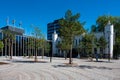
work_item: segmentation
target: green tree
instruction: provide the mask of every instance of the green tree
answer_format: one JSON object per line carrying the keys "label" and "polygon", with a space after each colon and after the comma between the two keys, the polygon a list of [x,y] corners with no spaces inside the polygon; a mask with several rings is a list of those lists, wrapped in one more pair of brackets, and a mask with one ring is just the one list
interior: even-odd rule
{"label": "green tree", "polygon": [[114,52],[113,56],[115,59],[119,59],[118,58],[120,54],[120,33],[118,37],[118,33],[115,39]]}
{"label": "green tree", "polygon": [[45,39],[43,35],[42,36],[40,39],[40,44],[39,48],[41,49],[42,53],[42,60],[44,55],[46,44],[47,44]]}
{"label": "green tree", "polygon": [[114,51],[113,58],[118,59],[118,58],[120,54],[120,17],[118,17],[116,21],[116,25],[115,23],[114,28],[115,34],[114,32],[115,36],[115,44],[113,50],[114,48]]}
{"label": "green tree", "polygon": [[115,39],[114,51],[113,58],[118,59],[118,58],[120,54],[120,36]]}
{"label": "green tree", "polygon": [[98,61],[98,55],[97,51],[99,47],[100,49],[99,38],[98,40],[95,36],[93,41],[94,45],[93,43],[94,49],[94,53],[97,63]]}
{"label": "green tree", "polygon": [[4,45],[2,41],[0,41],[0,51],[3,49]]}
{"label": "green tree", "polygon": [[69,9],[65,14],[65,17],[59,21],[60,26],[61,26],[60,30],[60,34],[61,38],[66,39],[71,47],[70,48],[70,53],[69,64],[73,63],[72,62],[72,48],[74,37],[77,35],[81,35],[84,31],[83,27],[83,23],[80,23],[78,19],[79,19],[80,15],[79,13],[78,13],[74,15],[72,13]]}
{"label": "green tree", "polygon": [[30,36],[28,37],[28,41],[26,41],[25,46],[28,46],[26,47],[28,50],[28,54],[30,59],[32,57],[34,53],[31,52],[31,50],[34,50],[35,44],[34,45],[35,40],[34,37]]}
{"label": "green tree", "polygon": [[103,16],[99,16],[96,22],[97,23],[97,27],[98,31],[104,31],[104,28],[107,24],[109,20],[112,24],[115,24],[117,19],[117,17],[110,16],[104,15]]}
{"label": "green tree", "polygon": [[67,52],[69,51],[70,47],[70,46],[67,42],[67,40],[66,42],[63,38],[62,41],[57,44],[57,48],[66,53],[64,53],[65,61],[67,58]]}
{"label": "green tree", "polygon": [[105,52],[105,50],[107,43],[106,39],[102,36],[101,36],[98,42],[100,47],[102,50],[102,54],[106,53]]}
{"label": "green tree", "polygon": [[91,32],[97,32],[97,26],[96,25],[92,25],[91,28]]}
{"label": "green tree", "polygon": [[33,26],[33,31],[32,35],[35,40],[35,45],[34,43],[35,51],[35,62],[37,62],[37,54],[38,50],[40,47],[41,40],[43,35],[42,34],[40,29],[38,28],[40,27]]}
{"label": "green tree", "polygon": [[4,35],[4,39],[7,44],[7,40],[8,42],[8,44],[6,46],[8,45],[9,47],[9,51],[10,59],[12,59],[13,53],[13,44],[15,40],[15,34],[13,33],[9,30],[5,30],[3,31]]}
{"label": "green tree", "polygon": [[[75,48],[78,54],[80,56],[80,52],[82,52],[83,47],[82,46],[82,42],[81,42],[76,46],[75,47]],[[80,57],[79,57],[79,58],[80,58]]]}
{"label": "green tree", "polygon": [[51,46],[49,42],[45,41],[45,45],[44,50],[45,48],[45,54],[46,52],[49,57],[49,51],[50,53]]}
{"label": "green tree", "polygon": [[92,57],[93,53],[92,55],[92,51],[93,45],[94,35],[90,33],[87,33],[83,36],[80,46],[81,44],[84,49],[88,56],[88,57]]}

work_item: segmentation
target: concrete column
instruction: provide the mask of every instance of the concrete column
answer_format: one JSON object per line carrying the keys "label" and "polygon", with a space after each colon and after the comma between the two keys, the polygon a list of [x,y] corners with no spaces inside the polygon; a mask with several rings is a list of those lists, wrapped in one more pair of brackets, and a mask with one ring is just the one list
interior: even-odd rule
{"label": "concrete column", "polygon": [[113,45],[114,31],[114,27],[110,22],[110,20],[107,25],[105,27],[105,36],[106,40],[108,43],[106,49],[107,54],[110,55],[111,58],[113,58]]}

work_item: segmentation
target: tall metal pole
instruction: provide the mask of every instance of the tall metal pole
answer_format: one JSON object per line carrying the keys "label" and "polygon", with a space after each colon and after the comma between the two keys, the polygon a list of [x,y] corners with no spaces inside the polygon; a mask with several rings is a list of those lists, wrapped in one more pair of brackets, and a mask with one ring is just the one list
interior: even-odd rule
{"label": "tall metal pole", "polygon": [[19,35],[18,38],[18,55],[16,56],[19,56]]}
{"label": "tall metal pole", "polygon": [[25,54],[27,57],[27,37],[25,37]]}
{"label": "tall metal pole", "polygon": [[22,36],[20,36],[20,51],[21,57],[23,55],[22,52]]}
{"label": "tall metal pole", "polygon": [[29,51],[29,38],[28,36],[28,41],[27,52],[28,56],[30,56]]}
{"label": "tall metal pole", "polygon": [[5,47],[4,51],[5,49],[5,55],[7,59],[7,40],[5,38]]}
{"label": "tall metal pole", "polygon": [[[3,47],[2,49],[2,57],[3,55]],[[2,34],[2,41],[3,39],[3,32]]]}
{"label": "tall metal pole", "polygon": [[8,50],[9,56],[10,58],[10,39],[7,41],[9,41],[9,47],[8,45],[9,48],[9,52]]}
{"label": "tall metal pole", "polygon": [[16,57],[16,34],[15,36],[15,47],[14,52]]}
{"label": "tall metal pole", "polygon": [[23,45],[23,56],[24,54],[24,36],[22,37]]}
{"label": "tall metal pole", "polygon": [[110,32],[109,30],[108,32],[108,47],[109,45],[108,50],[108,60],[110,63],[110,34],[109,36]]}
{"label": "tall metal pole", "polygon": [[35,37],[34,39],[34,57],[35,55]]}
{"label": "tall metal pole", "polygon": [[[50,62],[52,62],[53,52],[53,48],[50,55],[49,54],[50,58]],[[53,43],[51,40],[51,42],[51,46]],[[53,47],[54,46],[52,46],[52,47]]]}

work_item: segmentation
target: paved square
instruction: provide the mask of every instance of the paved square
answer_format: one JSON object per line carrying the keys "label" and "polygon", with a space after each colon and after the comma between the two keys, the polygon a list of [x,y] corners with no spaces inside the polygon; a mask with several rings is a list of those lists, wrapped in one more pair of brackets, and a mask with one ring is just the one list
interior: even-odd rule
{"label": "paved square", "polygon": [[43,59],[42,60],[40,56],[38,64],[31,61],[35,59],[30,59],[19,57],[14,57],[12,61],[10,61],[4,58],[0,58],[0,62],[8,62],[11,64],[4,65],[0,65],[0,80],[120,80],[120,60],[112,60],[109,64],[107,60],[99,60],[102,62],[90,62],[86,59],[73,59],[73,62],[78,65],[72,67],[68,66],[64,66],[66,65],[63,63],[68,63],[68,59],[66,60],[63,58],[53,58],[52,63],[49,62],[49,58],[47,57],[46,57]]}

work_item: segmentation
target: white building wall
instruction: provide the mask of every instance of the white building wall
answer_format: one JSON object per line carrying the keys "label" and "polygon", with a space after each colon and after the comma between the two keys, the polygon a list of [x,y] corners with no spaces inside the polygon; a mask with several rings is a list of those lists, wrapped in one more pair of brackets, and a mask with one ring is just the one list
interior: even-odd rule
{"label": "white building wall", "polygon": [[105,53],[108,54],[110,54],[111,59],[113,56],[113,49],[114,41],[113,43],[114,37],[114,33],[113,26],[109,21],[108,23],[105,27],[105,36],[106,40],[108,43],[106,47]]}
{"label": "white building wall", "polygon": [[[73,48],[74,48],[79,45],[81,40],[82,40],[82,37],[86,34],[84,33],[81,35],[75,36],[74,41]],[[77,40],[77,45],[76,43]]]}
{"label": "white building wall", "polygon": [[[105,54],[109,54],[109,52],[112,59],[113,55],[113,47],[114,41],[113,43],[114,38],[114,34],[113,25],[110,24],[110,21],[105,27],[105,32],[102,32],[94,33],[95,37],[99,40],[99,39],[101,36],[105,37],[106,40],[108,44],[107,45],[105,49]],[[55,31],[54,34],[52,36],[52,44],[53,48],[52,46],[53,54],[54,54],[58,53],[58,49],[56,48],[56,44],[60,41],[61,41],[60,37],[58,37],[58,36]],[[78,45],[79,45],[80,40],[82,40],[82,36],[84,36],[85,32],[84,34],[77,36],[75,36],[74,40],[73,44],[74,42],[73,47],[74,48]],[[97,51],[98,55],[100,53],[100,49],[98,47]],[[94,54],[94,47],[92,51],[93,51]],[[76,43],[77,40],[77,45]]]}

